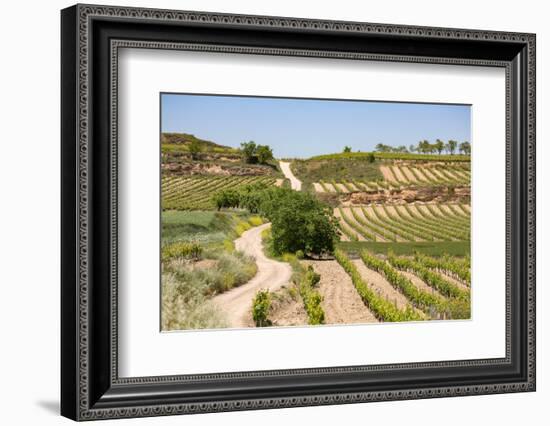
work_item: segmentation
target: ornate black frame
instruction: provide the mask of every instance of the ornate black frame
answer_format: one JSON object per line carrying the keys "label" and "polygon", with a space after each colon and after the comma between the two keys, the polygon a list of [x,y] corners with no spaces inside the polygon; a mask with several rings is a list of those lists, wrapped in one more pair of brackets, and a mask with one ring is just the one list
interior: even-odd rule
{"label": "ornate black frame", "polygon": [[[62,272],[61,295],[62,338],[61,414],[75,420],[147,416],[329,404],[527,391],[535,391],[535,35],[528,34],[252,16],[82,5],[76,5],[61,12],[62,42],[62,152]],[[332,367],[316,369],[263,371],[189,376],[119,378],[117,371],[117,231],[116,212],[117,190],[117,131],[117,52],[120,47],[205,50],[272,55],[292,55],[364,60],[440,63],[505,67],[507,77],[507,163],[506,167],[507,207],[507,271],[507,337],[505,358],[391,365]]]}

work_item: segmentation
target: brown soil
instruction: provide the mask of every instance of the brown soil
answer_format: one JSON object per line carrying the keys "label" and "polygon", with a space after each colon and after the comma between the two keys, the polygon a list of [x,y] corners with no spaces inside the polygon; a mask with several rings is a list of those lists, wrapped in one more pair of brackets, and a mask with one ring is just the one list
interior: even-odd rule
{"label": "brown soil", "polygon": [[381,164],[380,169],[380,170],[383,176],[386,181],[395,182],[397,182],[392,172],[391,171],[389,166],[382,166]]}
{"label": "brown soil", "polygon": [[334,185],[339,192],[348,193],[349,193],[349,190],[342,184],[338,183],[334,184]]}
{"label": "brown soil", "polygon": [[398,180],[399,181],[403,182],[407,182],[408,180],[401,171],[398,167],[394,166],[392,168],[394,174]]}
{"label": "brown soil", "polygon": [[313,183],[314,188],[315,192],[317,192],[324,193],[325,191],[321,184],[319,183]]}
{"label": "brown soil", "polygon": [[401,168],[407,179],[408,180],[411,182],[417,182],[417,179],[413,172],[407,167],[405,166],[406,167],[401,167]]}
{"label": "brown soil", "polygon": [[410,272],[404,271],[399,271],[400,275],[401,274],[410,280],[419,290],[432,294],[442,297],[443,297],[437,290],[427,284],[415,274]]}
{"label": "brown soil", "polygon": [[308,317],[302,302],[297,292],[298,291],[294,286],[295,297],[293,298],[289,292],[289,287],[283,287],[272,294],[272,299],[270,311],[267,317],[273,322],[273,326],[292,326],[308,324]]}
{"label": "brown soil", "polygon": [[337,191],[332,184],[328,183],[325,182],[323,185],[329,191],[327,192],[336,193]]}
{"label": "brown soil", "polygon": [[336,261],[304,261],[303,263],[307,265],[312,265],[314,269],[321,277],[318,287],[319,292],[323,297],[322,307],[325,313],[325,324],[339,324],[366,323],[377,322],[377,319],[364,303],[354,287],[350,277]]}

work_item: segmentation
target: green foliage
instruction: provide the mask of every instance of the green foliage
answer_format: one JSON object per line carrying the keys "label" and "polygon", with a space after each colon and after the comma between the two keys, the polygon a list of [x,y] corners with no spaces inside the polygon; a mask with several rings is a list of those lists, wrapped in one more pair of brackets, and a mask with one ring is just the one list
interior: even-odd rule
{"label": "green foliage", "polygon": [[161,203],[163,210],[214,210],[217,206],[217,201],[214,195],[221,191],[230,190],[239,190],[245,187],[258,185],[267,186],[275,184],[275,178],[269,175],[243,176],[219,176],[215,175],[197,176],[169,176],[163,176],[161,192],[162,196]]}
{"label": "green foliage", "polygon": [[297,284],[299,293],[301,297],[308,317],[308,323],[311,325],[323,324],[325,320],[325,315],[321,305],[323,299],[320,293],[314,289],[320,280],[320,275],[314,272],[313,268],[310,265],[305,272],[300,274],[299,282]]}
{"label": "green foliage", "polygon": [[188,145],[188,150],[191,155],[193,161],[194,160],[198,160],[200,152],[202,152],[203,148],[203,147],[199,141],[195,139],[193,139]]}
{"label": "green foliage", "polygon": [[452,257],[448,254],[443,254],[440,258],[431,257],[416,251],[415,254],[415,260],[428,268],[446,272],[454,275],[468,285],[471,283],[471,269],[469,261],[460,261]]}
{"label": "green foliage", "polygon": [[469,292],[461,289],[455,285],[429,269],[420,262],[403,257],[397,257],[391,252],[388,257],[389,263],[396,268],[401,270],[405,270],[413,272],[426,283],[430,286],[434,288],[442,294],[448,297],[468,299],[469,297]]}
{"label": "green foliage", "polygon": [[449,140],[446,146],[447,151],[452,155],[454,155],[454,153],[458,144],[458,142],[454,140]]}
{"label": "green foliage", "polygon": [[258,145],[256,149],[256,155],[260,164],[266,164],[270,161],[274,159],[273,153],[271,148],[269,146],[265,145]]}
{"label": "green foliage", "polygon": [[394,287],[400,291],[412,302],[414,306],[419,308],[428,313],[434,310],[441,313],[445,312],[445,302],[442,298],[418,289],[408,278],[401,274],[389,264],[364,250],[360,256],[366,266],[377,271],[383,275]]}
{"label": "green foliage", "polygon": [[251,141],[247,142],[242,142],[241,145],[241,151],[243,158],[243,160],[247,163],[253,163],[257,162],[257,157],[255,156],[256,152],[256,145],[254,141]]}
{"label": "green foliage", "polygon": [[261,327],[271,326],[272,322],[268,319],[268,315],[271,304],[271,298],[270,294],[268,290],[259,290],[256,294],[253,300],[252,312],[252,316],[256,326]]}
{"label": "green foliage", "polygon": [[254,163],[266,164],[270,161],[274,159],[273,153],[271,148],[267,145],[257,145],[254,141],[250,141],[241,143],[241,153],[244,161],[249,164],[256,164]]}
{"label": "green foliage", "polygon": [[[457,162],[470,162],[470,156],[466,155],[433,155],[421,153],[417,154],[396,152],[374,152],[373,154],[376,159],[387,160],[400,160],[423,161],[434,161]],[[315,156],[303,161],[317,161],[343,159],[368,160],[370,152],[352,152],[350,153],[338,153]]]}
{"label": "green foliage", "polygon": [[305,256],[304,252],[301,250],[297,250],[295,254],[296,258],[300,260],[304,258]]}
{"label": "green foliage", "polygon": [[363,249],[375,253],[386,254],[391,251],[398,255],[412,255],[416,252],[420,252],[427,255],[434,256],[440,256],[442,252],[454,256],[465,256],[470,250],[471,245],[469,241],[453,241],[431,242],[379,242],[359,241],[341,242],[337,242],[337,247],[348,253],[352,253],[358,255]]}
{"label": "green foliage", "polygon": [[383,321],[394,322],[398,322],[416,320],[421,320],[424,318],[412,309],[408,307],[404,310],[398,309],[395,305],[381,297],[373,290],[363,278],[355,266],[343,251],[337,249],[334,254],[337,261],[341,265],[351,278],[356,289],[363,301],[378,318]]}
{"label": "green foliage", "polygon": [[460,152],[465,155],[471,155],[471,146],[470,142],[466,141],[465,141],[459,144],[459,152]]}
{"label": "green foliage", "polygon": [[203,249],[199,244],[192,242],[186,242],[181,241],[165,245],[162,249],[162,260],[168,260],[176,258],[197,259],[202,255]]}
{"label": "green foliage", "polygon": [[346,145],[343,149],[342,153],[343,152],[344,153],[348,153],[352,151],[352,148],[351,147]]}
{"label": "green foliage", "polygon": [[239,191],[229,190],[216,194],[218,205],[224,207],[238,207],[247,209],[252,213],[257,213],[271,221],[272,245],[274,254],[279,255],[286,252],[294,253],[299,250],[305,253],[314,253],[319,254],[332,251],[334,247],[334,242],[338,235],[337,223],[330,210],[317,200],[313,195],[284,188],[271,187],[267,188],[249,187]]}
{"label": "green foliage", "polygon": [[199,138],[191,134],[181,133],[170,133],[166,132],[161,134],[161,149],[163,153],[168,152],[190,152],[190,145],[195,144],[199,146],[201,152],[233,153],[237,151],[233,148],[217,144],[217,143]]}

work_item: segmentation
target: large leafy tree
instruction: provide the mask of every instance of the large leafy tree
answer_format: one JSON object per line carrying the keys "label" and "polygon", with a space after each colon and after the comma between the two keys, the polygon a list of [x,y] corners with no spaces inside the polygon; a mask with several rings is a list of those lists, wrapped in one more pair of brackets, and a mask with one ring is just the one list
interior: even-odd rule
{"label": "large leafy tree", "polygon": [[253,140],[248,142],[242,142],[241,145],[241,153],[243,158],[246,163],[253,163],[257,161],[256,152],[256,144]]}
{"label": "large leafy tree", "polygon": [[258,145],[256,148],[256,155],[259,163],[264,164],[273,159],[273,153],[271,148],[267,145]]}

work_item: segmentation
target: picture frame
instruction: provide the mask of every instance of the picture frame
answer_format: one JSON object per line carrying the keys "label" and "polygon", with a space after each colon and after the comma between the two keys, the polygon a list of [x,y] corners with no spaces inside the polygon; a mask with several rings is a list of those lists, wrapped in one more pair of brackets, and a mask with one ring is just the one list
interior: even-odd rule
{"label": "picture frame", "polygon": [[[73,420],[86,420],[259,409],[535,391],[535,38],[533,34],[303,19],[87,5],[78,4],[61,11],[62,92],[61,149],[62,234],[61,297],[61,414]],[[498,67],[506,71],[506,230],[506,328],[505,357],[499,358],[369,365],[328,365],[321,368],[288,369],[119,378],[117,265],[118,253],[117,116],[117,90],[121,77],[117,73],[117,49],[125,47],[141,49],[179,49],[279,56],[292,55],[321,58]]]}

